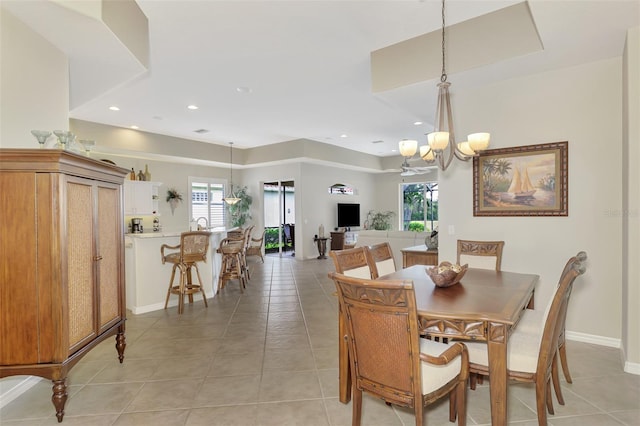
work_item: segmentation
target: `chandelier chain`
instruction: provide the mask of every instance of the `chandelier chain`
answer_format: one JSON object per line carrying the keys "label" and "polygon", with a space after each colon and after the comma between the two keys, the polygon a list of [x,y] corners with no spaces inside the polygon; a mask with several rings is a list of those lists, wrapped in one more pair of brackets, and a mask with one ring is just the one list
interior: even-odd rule
{"label": "chandelier chain", "polygon": [[447,76],[445,66],[445,0],[442,0],[442,15],[441,13],[442,21],[442,42],[441,46],[442,52],[442,62],[441,79],[440,77],[441,82],[446,82],[447,78]]}

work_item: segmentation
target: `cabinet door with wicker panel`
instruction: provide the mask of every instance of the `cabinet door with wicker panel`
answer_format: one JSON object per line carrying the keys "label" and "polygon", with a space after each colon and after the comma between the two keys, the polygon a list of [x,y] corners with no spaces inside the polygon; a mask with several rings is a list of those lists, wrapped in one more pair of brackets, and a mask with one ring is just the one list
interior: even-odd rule
{"label": "cabinet door with wicker panel", "polygon": [[0,378],[15,375],[35,375],[53,380],[53,401],[58,419],[62,421],[66,399],[66,378],[69,371],[86,353],[109,336],[116,336],[117,355],[122,363],[125,344],[124,332],[125,312],[124,296],[122,183],[127,170],[75,154],[54,150],[22,150],[0,149],[0,230]]}

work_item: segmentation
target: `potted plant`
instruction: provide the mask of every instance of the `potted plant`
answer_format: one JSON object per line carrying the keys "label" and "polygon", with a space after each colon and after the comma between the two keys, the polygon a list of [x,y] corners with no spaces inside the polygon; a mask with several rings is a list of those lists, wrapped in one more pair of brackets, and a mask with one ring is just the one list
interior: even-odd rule
{"label": "potted plant", "polygon": [[248,193],[248,188],[245,186],[233,192],[235,196],[241,200],[234,205],[227,205],[227,208],[230,215],[230,222],[232,227],[242,227],[251,218],[250,209],[252,202],[252,197]]}
{"label": "potted plant", "polygon": [[371,209],[367,215],[366,225],[367,229],[380,230],[387,230],[391,229],[391,220],[395,214],[393,211],[387,211],[377,212]]}
{"label": "potted plant", "polygon": [[174,188],[171,188],[167,190],[167,192],[166,201],[170,204],[172,215],[174,214],[174,211],[176,207],[179,202],[182,202],[182,196],[178,191],[178,190]]}

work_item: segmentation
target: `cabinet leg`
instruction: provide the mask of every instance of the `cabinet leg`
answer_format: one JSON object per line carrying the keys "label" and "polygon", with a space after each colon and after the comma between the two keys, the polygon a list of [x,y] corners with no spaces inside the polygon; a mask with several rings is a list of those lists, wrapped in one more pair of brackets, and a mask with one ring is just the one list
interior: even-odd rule
{"label": "cabinet leg", "polygon": [[53,380],[53,388],[52,386],[53,393],[52,398],[52,402],[56,410],[56,414],[58,422],[62,422],[64,414],[64,409],[68,394],[67,395],[66,388],[66,378],[59,380]]}
{"label": "cabinet leg", "polygon": [[119,362],[123,363],[124,356],[124,352],[126,345],[125,337],[124,332],[118,332],[116,336],[116,344],[115,346],[117,350],[118,354]]}

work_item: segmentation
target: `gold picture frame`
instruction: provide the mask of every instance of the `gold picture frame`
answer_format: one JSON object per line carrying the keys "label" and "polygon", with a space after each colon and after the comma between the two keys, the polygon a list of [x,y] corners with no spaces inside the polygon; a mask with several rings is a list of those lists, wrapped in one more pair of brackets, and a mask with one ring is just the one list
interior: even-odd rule
{"label": "gold picture frame", "polygon": [[568,141],[488,150],[473,158],[474,216],[568,216]]}

